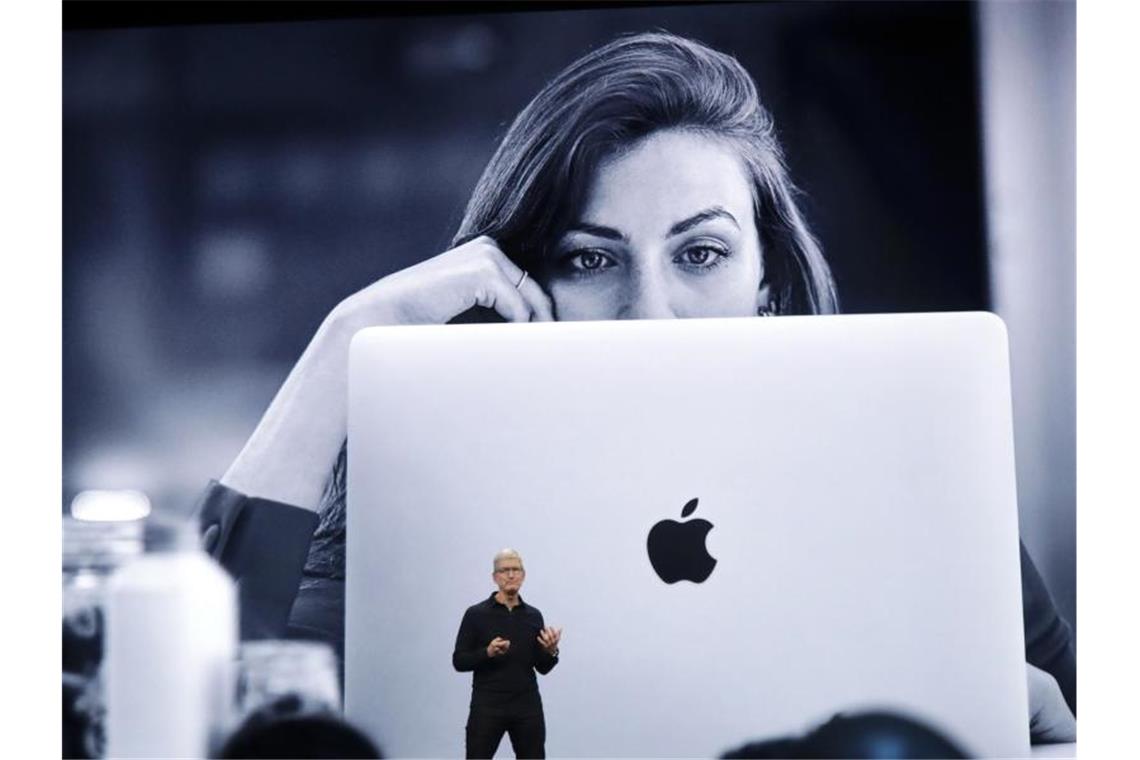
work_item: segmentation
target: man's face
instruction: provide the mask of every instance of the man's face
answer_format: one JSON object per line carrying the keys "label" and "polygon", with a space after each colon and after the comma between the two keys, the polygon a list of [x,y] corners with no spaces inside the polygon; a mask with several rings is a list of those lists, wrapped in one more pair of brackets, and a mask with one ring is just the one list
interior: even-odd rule
{"label": "man's face", "polygon": [[525,578],[525,571],[519,558],[508,558],[497,561],[493,574],[493,579],[501,592],[506,595],[518,594]]}

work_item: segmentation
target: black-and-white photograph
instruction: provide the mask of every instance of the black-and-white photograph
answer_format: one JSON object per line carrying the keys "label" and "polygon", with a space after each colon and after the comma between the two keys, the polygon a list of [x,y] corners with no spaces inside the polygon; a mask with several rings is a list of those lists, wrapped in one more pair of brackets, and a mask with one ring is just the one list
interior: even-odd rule
{"label": "black-and-white photograph", "polygon": [[1069,2],[820,2],[533,4],[333,4],[63,5],[63,757],[1075,757],[1076,749],[1075,3]]}

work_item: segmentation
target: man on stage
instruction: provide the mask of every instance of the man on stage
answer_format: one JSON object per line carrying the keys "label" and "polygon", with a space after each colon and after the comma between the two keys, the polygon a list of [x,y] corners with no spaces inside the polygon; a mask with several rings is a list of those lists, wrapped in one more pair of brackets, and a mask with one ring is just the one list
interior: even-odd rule
{"label": "man on stage", "polygon": [[514,549],[504,549],[494,556],[492,578],[498,588],[489,598],[466,609],[460,626],[453,655],[453,666],[460,672],[473,671],[473,687],[466,733],[466,758],[492,758],[504,733],[508,733],[517,758],[545,758],[545,722],[535,671],[545,675],[558,663],[561,629],[545,626],[541,611],[523,601],[519,593],[526,576],[521,557]]}

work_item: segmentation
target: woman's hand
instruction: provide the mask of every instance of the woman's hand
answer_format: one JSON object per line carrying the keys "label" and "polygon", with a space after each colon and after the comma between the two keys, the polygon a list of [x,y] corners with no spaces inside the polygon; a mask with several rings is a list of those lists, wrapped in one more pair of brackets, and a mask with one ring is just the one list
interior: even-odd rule
{"label": "woman's hand", "polygon": [[492,309],[510,322],[553,321],[552,302],[545,292],[501,251],[495,241],[485,235],[382,279],[345,299],[329,314],[290,373],[245,446],[220,482],[247,495],[269,499],[316,511],[320,506],[322,493],[347,432],[347,376],[349,344],[359,329],[375,325],[442,324],[475,306]]}
{"label": "woman's hand", "polygon": [[1029,714],[1031,738],[1032,743],[1070,743],[1076,741],[1076,722],[1054,677],[1045,671],[1026,662],[1027,674]]}
{"label": "woman's hand", "polygon": [[554,321],[552,301],[540,287],[503,253],[492,238],[483,236],[384,278],[348,298],[336,307],[331,317],[350,326],[352,332],[367,326],[382,324],[442,324],[475,306],[492,309],[510,322]]}

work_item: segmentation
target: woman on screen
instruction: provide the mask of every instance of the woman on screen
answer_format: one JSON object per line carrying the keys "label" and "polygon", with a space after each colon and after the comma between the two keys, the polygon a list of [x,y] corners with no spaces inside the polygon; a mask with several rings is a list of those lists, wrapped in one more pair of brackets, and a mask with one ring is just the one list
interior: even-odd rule
{"label": "woman on screen", "polygon": [[[829,266],[799,211],[771,118],[760,102],[753,80],[735,59],[696,42],[663,32],[622,37],[580,58],[550,81],[516,118],[477,183],[451,247],[372,284],[340,302],[325,319],[237,459],[203,499],[202,514],[207,543],[228,568],[253,582],[243,583],[243,635],[314,635],[342,647],[344,561],[347,361],[349,341],[356,330],[373,325],[446,323],[478,312],[511,321],[829,314],[839,309]],[[1026,577],[1027,660],[1047,670],[1071,692],[1075,667],[1069,633],[1030,562]]]}

